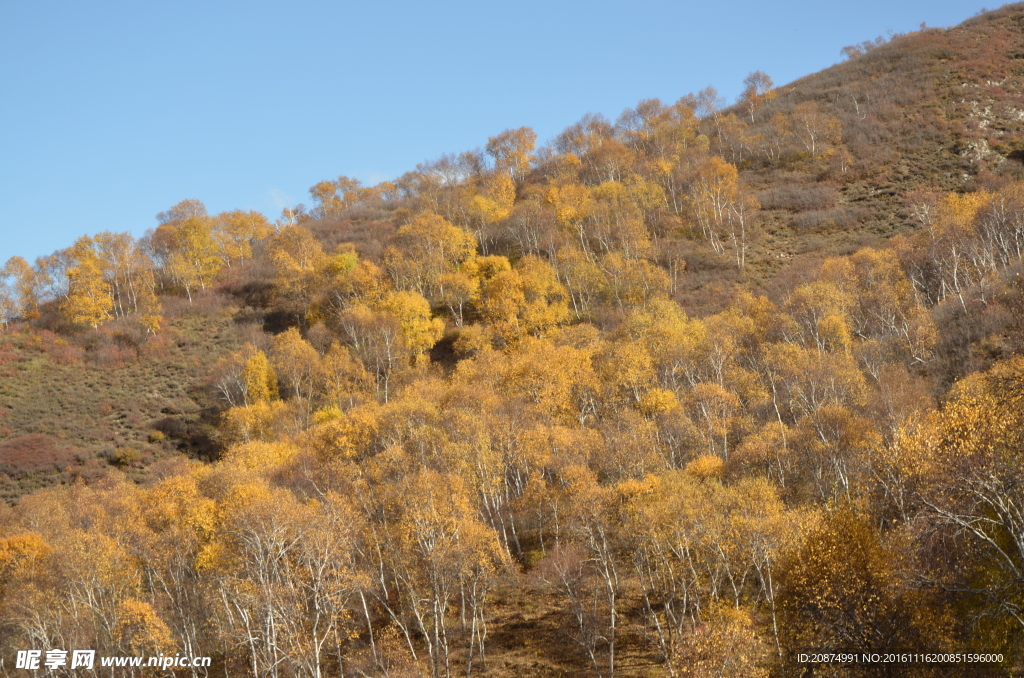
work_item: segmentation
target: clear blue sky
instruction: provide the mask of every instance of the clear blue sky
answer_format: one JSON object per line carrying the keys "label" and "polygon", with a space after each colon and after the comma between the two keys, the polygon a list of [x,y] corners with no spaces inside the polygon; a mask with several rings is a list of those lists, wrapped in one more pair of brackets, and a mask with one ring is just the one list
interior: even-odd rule
{"label": "clear blue sky", "polygon": [[77,235],[108,230],[141,233],[155,225],[154,215],[184,198],[201,198],[212,212],[238,208],[262,210],[273,220],[284,206],[307,201],[310,185],[345,173],[369,184],[400,175],[422,161],[484,145],[488,137],[510,127],[532,126],[544,142],[589,111],[614,117],[643,98],[672,100],[713,83],[732,102],[748,72],[763,69],[780,85],[840,61],[839,48],[883,34],[958,23],[982,9],[976,0],[863,0],[832,5],[815,0],[768,3],[745,0],[695,1],[522,0],[514,3],[434,2],[259,1],[93,2],[0,0],[0,264],[15,253],[31,259],[69,245]]}

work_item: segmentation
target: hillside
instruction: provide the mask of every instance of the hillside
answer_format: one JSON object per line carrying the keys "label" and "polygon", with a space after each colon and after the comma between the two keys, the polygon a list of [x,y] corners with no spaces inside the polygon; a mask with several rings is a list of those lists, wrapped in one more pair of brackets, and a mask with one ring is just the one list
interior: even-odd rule
{"label": "hillside", "polygon": [[[321,182],[274,223],[255,211],[211,214],[193,198],[165,210],[145,238],[103,232],[34,262],[11,259],[0,284],[0,647],[4,667],[16,648],[93,647],[101,654],[210,656],[210,672],[175,668],[174,675],[532,676],[1007,676],[1024,674],[1024,280],[1024,3],[987,13],[949,30],[928,29],[849,49],[847,61],[779,88],[757,71],[739,101],[727,108],[711,88],[669,104],[647,99],[614,122],[588,115],[541,148],[528,126],[498,133],[482,149],[443,157],[371,188],[346,177]],[[957,654],[973,659],[824,664],[799,658],[804,652]]]}
{"label": "hillside", "polygon": [[[775,97],[761,110],[747,135],[762,139],[737,145],[730,160],[739,161],[746,179],[754,186],[770,192],[762,202],[765,207],[780,207],[769,218],[779,231],[765,240],[766,265],[773,273],[786,266],[769,260],[772,255],[782,260],[814,251],[828,254],[868,244],[917,227],[910,209],[915,191],[970,191],[997,187],[1023,176],[1021,91],[1024,86],[1024,37],[1018,5],[1009,5],[948,30],[928,29],[899,37],[844,62],[779,88]],[[779,172],[781,163],[768,161],[764,150],[755,158],[757,148],[769,146],[777,132],[770,123],[774,114],[792,114],[796,107],[812,103],[841,123],[842,142],[851,155],[847,171],[809,172]],[[837,189],[831,200],[821,188]],[[792,185],[807,187],[804,197]],[[740,116],[740,105],[728,110]],[[783,183],[787,190],[770,190]],[[830,221],[842,228],[829,227]]]}
{"label": "hillside", "polygon": [[65,482],[78,476],[96,477],[109,463],[140,479],[152,463],[183,452],[195,457],[210,458],[217,448],[210,438],[219,408],[208,386],[210,366],[221,356],[241,345],[236,324],[214,312],[171,319],[160,337],[148,339],[134,327],[112,326],[94,335],[64,337],[49,330],[13,333],[0,337],[0,397],[7,410],[0,423],[5,435],[0,447],[5,466],[0,496],[11,502],[27,490],[55,482]]}

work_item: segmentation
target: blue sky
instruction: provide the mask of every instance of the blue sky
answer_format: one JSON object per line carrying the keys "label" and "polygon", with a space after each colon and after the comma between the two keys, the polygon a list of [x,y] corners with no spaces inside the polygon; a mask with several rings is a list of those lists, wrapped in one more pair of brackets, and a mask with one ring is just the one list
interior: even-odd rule
{"label": "blue sky", "polygon": [[259,1],[91,2],[0,0],[0,264],[15,253],[30,259],[70,245],[76,236],[107,230],[141,233],[156,225],[154,215],[184,198],[199,198],[214,212],[237,208],[262,210],[273,220],[284,206],[307,201],[310,185],[345,173],[369,184],[400,175],[422,161],[484,145],[488,137],[510,127],[532,126],[544,142],[589,111],[615,118],[623,109],[651,96],[669,101],[712,84],[732,101],[749,71],[764,70],[780,85],[838,62],[840,47],[884,34],[959,23],[982,9],[974,0],[865,0],[828,6],[819,0],[772,3],[732,0],[714,2],[637,0],[633,2],[528,0],[515,3],[425,2],[362,3],[297,0],[288,3]]}

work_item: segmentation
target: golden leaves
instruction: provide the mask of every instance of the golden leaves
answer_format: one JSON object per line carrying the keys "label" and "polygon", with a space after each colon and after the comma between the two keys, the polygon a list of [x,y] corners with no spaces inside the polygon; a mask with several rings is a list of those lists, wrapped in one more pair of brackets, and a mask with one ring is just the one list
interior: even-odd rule
{"label": "golden leaves", "polygon": [[516,197],[516,191],[515,184],[509,174],[500,173],[489,176],[485,181],[482,192],[471,199],[470,204],[470,210],[486,224],[492,224],[506,219],[511,213]]}
{"label": "golden leaves", "polygon": [[215,217],[213,230],[214,236],[220,246],[222,257],[229,263],[239,260],[252,258],[252,245],[258,241],[265,239],[273,233],[273,228],[264,215],[255,211],[234,210],[221,213]]}
{"label": "golden leaves", "polygon": [[436,343],[444,332],[444,320],[431,317],[430,306],[426,299],[418,293],[409,291],[401,291],[389,294],[380,304],[381,310],[390,314],[398,321],[406,347],[413,355],[415,360]]}
{"label": "golden leaves", "polygon": [[245,443],[233,445],[225,451],[224,458],[229,464],[236,465],[240,468],[263,473],[269,473],[291,461],[299,452],[298,448],[288,443],[276,441],[272,442],[252,441]]}
{"label": "golden leaves", "polygon": [[268,402],[278,397],[278,389],[277,378],[264,351],[257,351],[245,362],[241,375],[241,380],[244,385],[246,402],[257,403]]}
{"label": "golden leaves", "polygon": [[17,581],[24,572],[38,566],[43,558],[53,551],[51,547],[38,533],[22,533],[0,539],[0,601],[9,582]]}
{"label": "golden leaves", "polygon": [[428,212],[424,212],[415,217],[412,222],[400,228],[396,237],[396,247],[388,248],[384,256],[385,265],[399,289],[412,289],[431,299],[436,293],[437,279],[441,274],[456,270],[459,265],[471,257],[476,252],[477,242],[473,235],[455,226],[441,216]]}
{"label": "golden leaves", "polygon": [[115,303],[109,287],[104,280],[100,258],[95,249],[93,240],[86,235],[77,240],[71,251],[75,262],[74,266],[68,269],[69,293],[61,305],[61,311],[69,321],[78,324],[88,325],[95,328],[110,316]]}
{"label": "golden leaves", "polygon": [[173,651],[175,644],[171,631],[160,618],[150,604],[133,598],[128,598],[121,602],[117,610],[117,622],[113,630],[113,640],[127,653],[155,656]]}
{"label": "golden leaves", "polygon": [[301,295],[309,285],[313,277],[324,262],[326,257],[320,244],[307,229],[299,225],[289,224],[280,229],[268,240],[267,247],[268,255],[275,268],[276,282],[286,294]]}
{"label": "golden leaves", "polygon": [[517,129],[509,129],[489,139],[485,151],[495,159],[495,168],[499,171],[507,172],[510,177],[516,181],[522,181],[534,158],[532,154],[536,141],[536,134],[530,127],[521,127]]}

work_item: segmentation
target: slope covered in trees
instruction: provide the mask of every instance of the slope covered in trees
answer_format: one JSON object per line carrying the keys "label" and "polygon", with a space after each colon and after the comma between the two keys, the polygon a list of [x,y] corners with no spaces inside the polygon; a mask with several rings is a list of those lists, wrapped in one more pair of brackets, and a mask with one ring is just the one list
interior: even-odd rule
{"label": "slope covered in trees", "polygon": [[[645,100],[613,122],[589,115],[541,148],[529,127],[497,133],[482,150],[444,157],[374,187],[343,177],[312,186],[309,205],[289,209],[273,224],[257,213],[208,214],[202,202],[187,199],[158,216],[159,226],[139,241],[120,233],[85,237],[33,265],[16,258],[6,263],[0,300],[0,369],[6,370],[0,452],[13,506],[0,512],[0,627],[4,648],[86,646],[105,654],[209,654],[212,675],[465,675],[796,676],[798,651],[998,652],[998,664],[905,664],[898,675],[1011,675],[1024,662],[1024,440],[1024,287],[1024,167],[1019,158],[1024,6],[1009,6],[947,31],[930,29],[847,50],[848,61],[780,89],[756,71],[739,102],[726,109],[711,88],[669,104]],[[108,394],[95,413],[52,385],[61,381]],[[837,675],[892,675],[892,666],[832,666]]]}

